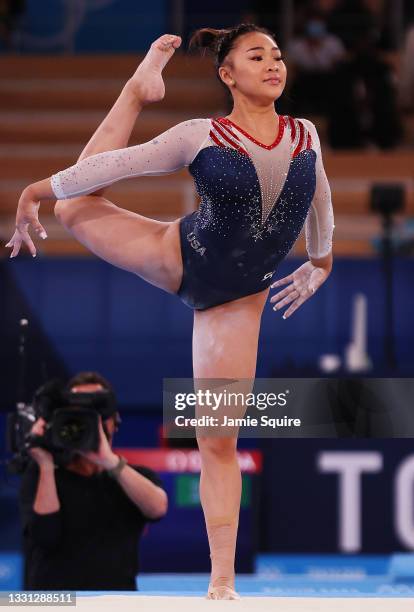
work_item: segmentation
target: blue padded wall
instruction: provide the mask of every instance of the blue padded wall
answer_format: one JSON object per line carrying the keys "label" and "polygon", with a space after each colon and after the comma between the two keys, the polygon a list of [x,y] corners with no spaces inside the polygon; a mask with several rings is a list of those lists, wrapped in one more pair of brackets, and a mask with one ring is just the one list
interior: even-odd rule
{"label": "blue padded wall", "polygon": [[168,18],[166,0],[153,0],[149,3],[138,2],[134,0],[84,0],[73,3],[63,0],[27,0],[27,8],[25,16],[21,20],[20,50],[31,52],[87,52],[129,52],[142,51],[148,48],[152,41],[166,31]]}
{"label": "blue padded wall", "polygon": [[[42,259],[20,258],[13,261],[5,261],[0,264],[0,361],[3,392],[3,400],[12,401],[15,393],[18,320],[24,316],[31,320],[29,372],[38,371],[37,364],[43,360],[48,374],[68,375],[83,369],[98,369],[114,383],[121,403],[133,406],[159,405],[162,399],[161,386],[163,377],[190,377],[192,373],[191,356],[192,312],[177,298],[149,285],[137,277],[95,259]],[[368,297],[368,349],[374,363],[376,375],[413,375],[414,361],[411,349],[414,337],[410,314],[414,309],[414,287],[406,281],[413,273],[413,260],[396,261],[394,301],[395,305],[395,332],[398,362],[398,371],[386,372],[383,350],[384,310],[383,282],[380,262],[373,260],[337,260],[329,281],[286,322],[267,304],[263,319],[259,350],[258,376],[317,374],[317,359],[322,353],[333,352],[342,355],[350,333],[352,297],[361,290]],[[287,274],[300,264],[298,260],[289,259],[280,267],[279,276]]]}

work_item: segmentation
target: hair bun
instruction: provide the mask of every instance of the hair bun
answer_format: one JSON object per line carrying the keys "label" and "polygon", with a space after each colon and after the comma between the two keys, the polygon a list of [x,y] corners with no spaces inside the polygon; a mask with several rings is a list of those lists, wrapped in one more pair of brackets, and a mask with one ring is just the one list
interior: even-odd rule
{"label": "hair bun", "polygon": [[219,67],[221,66],[229,53],[235,47],[235,41],[241,36],[253,32],[257,32],[265,34],[274,39],[274,35],[266,28],[257,25],[253,23],[242,23],[230,29],[222,29],[204,28],[196,30],[191,37],[189,44],[189,49],[207,50],[213,55],[218,79],[222,82],[218,72]]}
{"label": "hair bun", "polygon": [[201,28],[203,29],[196,30],[191,37],[188,45],[189,49],[206,49],[212,52],[212,53],[216,53],[225,37],[231,30],[225,29]]}

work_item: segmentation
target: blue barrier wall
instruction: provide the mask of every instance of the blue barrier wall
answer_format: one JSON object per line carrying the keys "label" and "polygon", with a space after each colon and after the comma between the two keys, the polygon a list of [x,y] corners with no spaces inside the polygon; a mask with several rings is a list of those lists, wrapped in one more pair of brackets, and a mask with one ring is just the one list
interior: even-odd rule
{"label": "blue barrier wall", "polygon": [[[134,0],[50,0],[26,0],[26,13],[19,17],[14,46],[19,51],[34,53],[91,52],[133,52],[145,50],[156,37],[168,31],[175,31],[174,26],[177,20],[172,13],[174,9],[173,3],[166,0],[154,0],[148,4]],[[224,4],[219,0],[213,0],[206,6],[192,0],[184,2],[184,15],[178,15],[178,21],[183,23],[183,35],[185,43],[195,29],[203,27],[213,27],[217,28],[230,27],[240,21],[243,15],[249,11],[250,3],[246,0],[230,0]]]}
{"label": "blue barrier wall", "polygon": [[[24,316],[30,320],[28,347],[29,393],[47,376],[60,375],[64,377],[83,369],[97,369],[113,382],[122,405],[136,406],[161,405],[162,379],[166,377],[192,377],[191,355],[192,312],[177,298],[147,284],[138,278],[95,259],[21,259],[0,262],[0,372],[3,407],[16,401],[18,320]],[[373,375],[412,375],[414,370],[412,313],[414,309],[414,285],[406,281],[413,276],[413,260],[396,261],[394,300],[395,312],[395,333],[398,367],[394,372],[387,372],[383,347],[384,321],[384,286],[380,262],[373,260],[337,260],[329,281],[286,322],[267,304],[263,318],[259,349],[258,376],[265,377],[276,375],[318,375],[317,358],[325,352],[342,354],[350,336],[352,297],[362,291],[368,298],[368,350],[374,364]],[[300,264],[299,260],[289,259],[279,269],[280,276],[287,274]]]}
{"label": "blue barrier wall", "polygon": [[146,49],[156,37],[164,33],[167,29],[168,14],[166,0],[154,0],[144,3],[133,0],[79,0],[75,2],[68,0],[27,0],[27,9],[25,14],[20,20],[19,34],[16,36],[17,46],[22,51],[47,53],[60,52],[132,52]]}

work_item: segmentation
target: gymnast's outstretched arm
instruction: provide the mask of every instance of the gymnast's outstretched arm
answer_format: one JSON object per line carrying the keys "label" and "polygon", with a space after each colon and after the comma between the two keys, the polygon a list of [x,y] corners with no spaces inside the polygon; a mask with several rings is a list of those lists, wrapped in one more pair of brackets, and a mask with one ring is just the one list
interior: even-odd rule
{"label": "gymnast's outstretched arm", "polygon": [[97,154],[82,160],[73,166],[52,176],[50,180],[50,186],[57,198],[66,199],[93,193],[96,189],[107,186],[124,179],[148,175],[159,175],[171,173],[189,165],[194,158],[203,142],[209,136],[209,119],[193,119],[179,124],[146,143],[130,147]]}
{"label": "gymnast's outstretched arm", "polygon": [[36,251],[28,233],[29,224],[42,238],[46,233],[37,218],[37,211],[41,200],[56,198],[62,200],[93,193],[123,179],[147,175],[159,175],[173,172],[190,164],[209,135],[210,123],[209,119],[193,119],[178,124],[147,143],[121,149],[101,153],[83,159],[71,167],[43,180],[28,186],[23,192],[19,202],[16,218],[16,232],[9,244],[13,249],[11,256],[16,256],[19,251],[22,241],[26,242],[33,256]]}

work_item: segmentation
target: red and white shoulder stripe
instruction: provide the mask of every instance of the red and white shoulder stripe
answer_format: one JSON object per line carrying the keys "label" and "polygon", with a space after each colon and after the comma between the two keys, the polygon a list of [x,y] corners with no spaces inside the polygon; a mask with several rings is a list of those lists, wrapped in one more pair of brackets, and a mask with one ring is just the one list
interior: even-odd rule
{"label": "red and white shoulder stripe", "polygon": [[285,118],[285,122],[290,132],[292,143],[292,151],[293,149],[292,157],[295,157],[304,150],[308,150],[312,148],[312,137],[309,131],[305,126],[303,122],[297,119],[287,116]]}
{"label": "red and white shoulder stripe", "polygon": [[232,148],[245,155],[249,156],[247,150],[243,147],[242,143],[238,137],[233,131],[230,126],[216,120],[212,119],[211,122],[210,136],[215,143],[219,146],[222,147]]}

